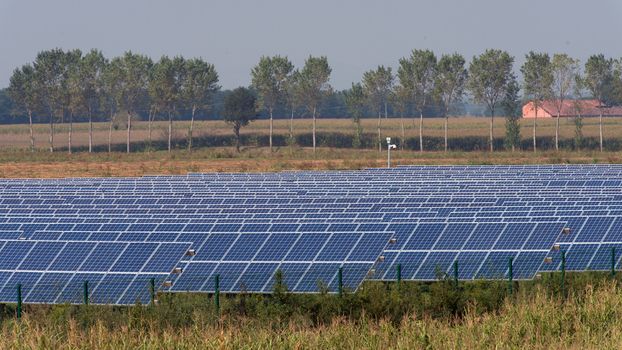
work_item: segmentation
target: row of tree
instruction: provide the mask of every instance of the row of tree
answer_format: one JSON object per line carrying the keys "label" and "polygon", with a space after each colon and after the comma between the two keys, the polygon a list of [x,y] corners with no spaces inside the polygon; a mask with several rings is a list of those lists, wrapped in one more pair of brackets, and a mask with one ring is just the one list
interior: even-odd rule
{"label": "row of tree", "polygon": [[[467,91],[476,102],[485,104],[490,114],[489,149],[494,151],[494,117],[498,108],[503,107],[508,118],[506,140],[511,140],[508,146],[514,149],[520,144],[519,124],[521,100],[519,93],[522,86],[523,101],[533,101],[536,111],[536,117],[533,121],[533,150],[537,150],[536,137],[537,115],[538,108],[544,100],[553,100],[559,117],[565,102],[570,98],[581,99],[588,93],[594,98],[603,102],[599,105],[600,115],[600,147],[602,152],[602,110],[609,103],[619,103],[622,99],[622,60],[607,59],[602,55],[591,56],[586,62],[582,73],[578,61],[565,54],[556,54],[551,58],[548,54],[531,52],[526,55],[525,61],[520,70],[523,76],[521,87],[513,71],[514,58],[502,50],[489,50],[473,58],[467,69],[464,57],[459,54],[442,55],[438,60],[431,50],[413,50],[410,56],[400,60],[396,77],[389,68],[382,66],[364,73],[361,83],[354,83],[346,93],[346,101],[355,122],[357,133],[360,133],[360,117],[365,106],[370,107],[378,113],[378,147],[382,146],[381,131],[381,114],[387,115],[387,105],[392,103],[402,118],[402,139],[404,139],[404,114],[412,105],[419,115],[419,148],[423,152],[423,113],[430,104],[440,105],[445,116],[444,131],[446,152],[448,148],[448,118],[456,106],[461,104]],[[557,118],[555,142],[556,149],[559,149],[559,118]],[[579,117],[581,104],[575,103]]]}
{"label": "row of tree", "polygon": [[[599,55],[590,56],[582,70],[578,61],[565,54],[528,53],[520,70],[524,79],[521,85],[514,73],[514,58],[505,51],[491,49],[473,58],[468,67],[464,57],[456,53],[438,57],[430,50],[413,50],[410,56],[400,59],[396,75],[390,67],[380,66],[364,73],[360,83],[355,83],[347,90],[335,93],[329,83],[332,70],[326,57],[308,57],[298,70],[286,56],[262,57],[251,71],[251,89],[243,92],[255,95],[255,111],[244,118],[250,121],[260,113],[265,113],[269,119],[269,146],[273,147],[273,120],[276,113],[288,113],[291,120],[289,134],[293,140],[293,119],[297,113],[312,117],[312,144],[315,152],[317,117],[323,103],[338,96],[342,99],[355,125],[354,147],[361,145],[361,118],[371,112],[378,116],[377,130],[378,146],[382,150],[382,116],[387,118],[390,110],[401,119],[402,141],[405,137],[404,118],[411,113],[418,116],[419,150],[424,151],[423,140],[424,115],[436,106],[444,116],[445,150],[448,150],[448,117],[458,111],[467,96],[477,103],[485,105],[490,117],[489,150],[494,151],[494,118],[499,108],[504,108],[506,115],[506,144],[513,149],[518,146],[520,139],[518,122],[522,101],[532,101],[537,108],[544,100],[554,100],[559,115],[565,102],[570,98],[580,99],[589,95],[608,104],[622,101],[622,59],[615,60]],[[83,55],[79,50],[66,51],[55,49],[39,53],[33,63],[14,70],[8,91],[15,104],[28,115],[30,123],[31,146],[34,150],[33,113],[48,115],[50,127],[50,151],[53,151],[54,124],[69,119],[69,152],[71,152],[72,123],[75,116],[86,116],[89,122],[89,151],[92,151],[92,116],[106,114],[110,123],[108,150],[115,116],[127,113],[127,152],[130,152],[132,118],[142,112],[149,121],[149,143],[151,139],[153,119],[163,116],[168,119],[168,149],[171,150],[173,122],[180,114],[189,115],[188,146],[191,150],[194,121],[198,113],[214,107],[214,98],[219,92],[218,75],[213,65],[199,59],[170,58],[165,55],[156,63],[146,56],[130,52],[108,61],[97,49]],[[223,102],[222,118],[231,121],[231,111]],[[533,119],[533,149],[537,150],[536,137],[537,117]],[[559,149],[559,117],[556,129],[555,145]],[[600,145],[602,151],[602,107],[601,103],[600,130]],[[236,100],[248,102],[248,96]]]}
{"label": "row of tree", "polygon": [[148,105],[149,135],[149,143],[152,136],[152,122],[156,114],[166,114],[169,120],[168,147],[170,152],[173,117],[183,110],[190,110],[189,149],[192,145],[191,141],[195,115],[200,110],[208,107],[213,93],[219,89],[217,73],[213,65],[197,58],[187,59],[180,57],[170,58],[164,55],[157,63],[143,55],[128,52],[111,60],[106,59],[100,51],[93,50],[84,55],[80,50],[65,51],[58,49],[39,52],[33,64],[27,64],[15,70],[10,80],[9,94],[19,108],[26,112],[29,117],[31,146],[34,150],[33,113],[48,114],[50,127],[49,138],[50,152],[54,151],[55,122],[69,119],[68,152],[72,153],[72,142],[73,120],[75,115],[87,115],[89,124],[89,152],[93,152],[93,133],[92,122],[94,113],[108,113],[110,126],[108,141],[108,148],[110,152],[113,122],[120,111],[127,114],[127,152],[130,152],[132,119],[142,105]]}

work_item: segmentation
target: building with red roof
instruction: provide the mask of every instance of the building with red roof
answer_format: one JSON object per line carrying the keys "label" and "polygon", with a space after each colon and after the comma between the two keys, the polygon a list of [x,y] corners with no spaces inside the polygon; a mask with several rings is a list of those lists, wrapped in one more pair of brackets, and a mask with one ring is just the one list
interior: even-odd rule
{"label": "building with red roof", "polygon": [[[607,117],[622,116],[622,107],[616,106],[609,106],[603,105],[597,100],[564,100],[561,107],[560,113],[559,117],[574,117],[578,115],[585,117],[590,117],[599,116],[602,108],[602,114]],[[557,101],[551,100],[547,100],[539,102],[538,105],[537,118],[552,118],[557,117],[558,112]],[[522,118],[536,118],[536,112],[534,104],[531,100],[522,107]]]}

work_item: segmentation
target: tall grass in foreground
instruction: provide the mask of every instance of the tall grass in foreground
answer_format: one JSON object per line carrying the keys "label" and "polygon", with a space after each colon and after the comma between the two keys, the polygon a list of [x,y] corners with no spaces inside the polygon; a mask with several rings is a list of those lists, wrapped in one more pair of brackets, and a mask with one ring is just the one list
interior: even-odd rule
{"label": "tall grass in foreground", "polygon": [[150,349],[154,348],[175,349],[271,349],[275,348],[298,349],[384,349],[388,348],[407,349],[432,348],[444,349],[507,348],[551,348],[562,349],[573,348],[616,349],[622,348],[622,289],[614,282],[605,281],[572,293],[564,301],[540,286],[528,293],[522,292],[506,300],[497,311],[481,312],[474,303],[467,305],[462,316],[434,318],[413,313],[407,314],[398,322],[361,315],[355,318],[335,317],[329,322],[313,325],[291,320],[286,324],[242,317],[233,319],[226,316],[217,323],[197,313],[192,315],[193,323],[182,327],[164,327],[154,322],[130,322],[118,327],[109,327],[101,321],[85,326],[72,319],[66,322],[56,323],[26,316],[21,322],[5,321],[0,330],[0,347],[4,349],[46,348],[61,349]]}

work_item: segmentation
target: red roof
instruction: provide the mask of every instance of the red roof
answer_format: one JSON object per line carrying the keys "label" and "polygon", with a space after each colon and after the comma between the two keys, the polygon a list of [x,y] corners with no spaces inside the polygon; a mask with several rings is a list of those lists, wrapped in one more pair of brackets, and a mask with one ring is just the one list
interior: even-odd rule
{"label": "red roof", "polygon": [[[574,116],[580,113],[581,115],[588,116],[598,116],[600,112],[599,108],[600,104],[598,100],[563,100],[560,116]],[[557,116],[557,101],[548,100],[540,102],[539,107],[547,112],[552,116]],[[602,111],[604,116],[622,116],[622,107],[616,106],[603,106]]]}

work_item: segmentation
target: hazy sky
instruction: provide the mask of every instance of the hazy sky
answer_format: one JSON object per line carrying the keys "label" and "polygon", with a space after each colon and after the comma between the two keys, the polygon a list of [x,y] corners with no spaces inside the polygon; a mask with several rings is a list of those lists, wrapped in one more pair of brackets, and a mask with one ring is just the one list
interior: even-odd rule
{"label": "hazy sky", "polygon": [[517,68],[529,50],[567,53],[583,60],[593,53],[602,53],[611,57],[622,57],[622,0],[432,0],[428,1],[306,0],[252,1],[233,0],[213,1],[177,0],[98,0],[0,0],[0,87],[7,86],[11,72],[16,66],[32,61],[38,51],[55,47],[88,49],[100,48],[108,58],[130,50],[141,52],[157,59],[162,55],[200,56],[216,65],[224,89],[250,84],[249,71],[262,55],[287,55],[297,66],[301,66],[308,55],[326,55],[333,69],[331,84],[339,89],[348,87],[351,82],[359,80],[363,72],[380,64],[396,67],[398,59],[408,55],[412,48],[429,48],[440,54],[458,52],[469,58],[487,48],[505,49],[517,58]]}

